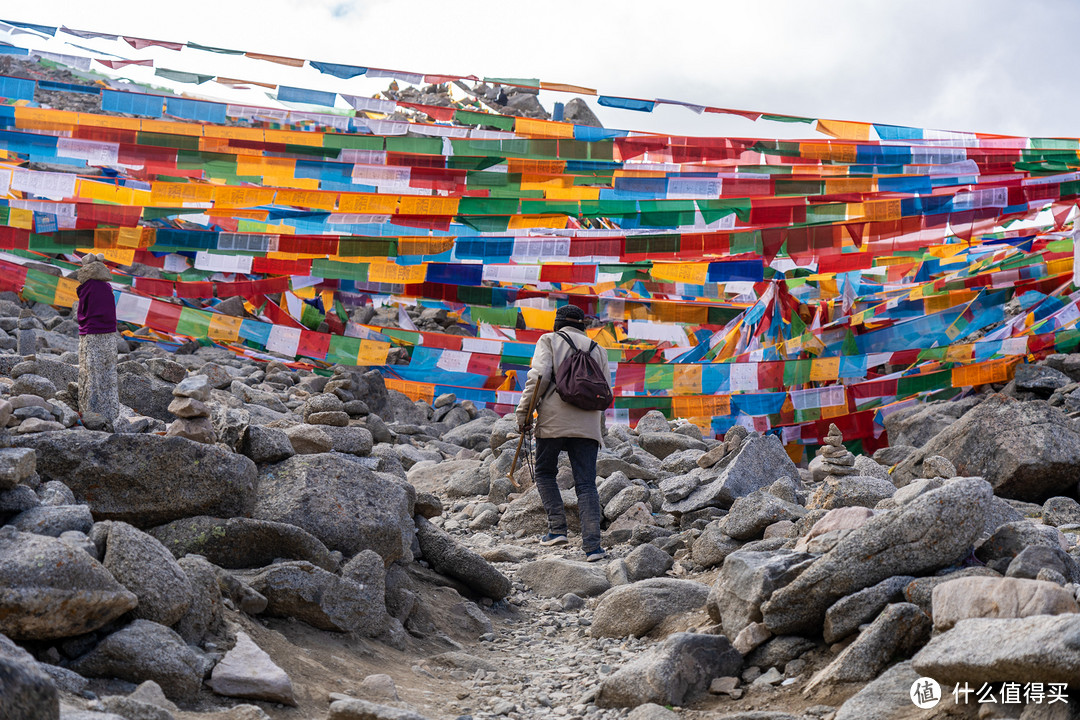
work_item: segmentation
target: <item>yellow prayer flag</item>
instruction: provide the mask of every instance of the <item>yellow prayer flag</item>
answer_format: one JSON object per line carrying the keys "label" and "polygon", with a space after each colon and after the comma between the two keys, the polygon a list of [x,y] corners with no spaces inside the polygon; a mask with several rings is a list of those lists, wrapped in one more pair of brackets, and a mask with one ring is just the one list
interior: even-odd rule
{"label": "yellow prayer flag", "polygon": [[243,208],[274,203],[275,194],[273,190],[265,188],[234,186],[215,186],[213,192],[213,202],[216,207],[229,208]]}
{"label": "yellow prayer flag", "polygon": [[680,364],[675,366],[673,377],[673,386],[672,393],[675,395],[693,395],[702,393],[702,364]]}
{"label": "yellow prayer flag", "polygon": [[409,215],[454,215],[458,212],[459,198],[423,196],[401,196],[398,213]]}
{"label": "yellow prayer flag", "polygon": [[209,184],[168,182],[152,182],[150,203],[155,206],[181,206],[185,203],[209,203],[213,201],[214,193],[217,187]]}
{"label": "yellow prayer flag", "polygon": [[869,140],[871,124],[867,123],[819,119],[817,126],[818,131],[837,138],[851,140],[860,140],[864,141]]}
{"label": "yellow prayer flag", "polygon": [[515,121],[515,134],[540,138],[557,138],[574,139],[574,124],[518,117]]}
{"label": "yellow prayer flag", "polygon": [[426,265],[402,266],[387,262],[374,262],[369,264],[368,273],[368,282],[375,282],[401,284],[415,284],[424,282],[426,275]]}
{"label": "yellow prayer flag", "polygon": [[387,356],[390,349],[390,343],[386,342],[369,340],[361,340],[357,361],[357,364],[361,366],[378,365],[385,365],[387,360]]}
{"label": "yellow prayer flag", "polygon": [[339,196],[338,203],[338,211],[344,213],[376,214],[382,215],[395,213],[400,198],[396,195],[386,195],[351,193],[342,192]]}
{"label": "yellow prayer flag", "polygon": [[544,228],[565,229],[567,222],[567,217],[564,215],[512,215],[509,219],[508,229]]}
{"label": "yellow prayer flag", "polygon": [[23,229],[33,230],[33,211],[14,207],[9,208],[8,226]]}
{"label": "yellow prayer flag", "polygon": [[556,312],[537,308],[525,307],[520,308],[527,329],[553,330]]}
{"label": "yellow prayer flag", "polygon": [[703,285],[706,281],[709,263],[702,262],[700,263],[654,263],[650,273],[654,280],[665,282],[676,282]]}
{"label": "yellow prayer flag", "polygon": [[218,313],[211,313],[208,331],[208,335],[211,339],[229,342],[236,342],[239,338],[239,332],[243,319]]}
{"label": "yellow prayer flag", "polygon": [[820,382],[834,380],[838,379],[840,359],[839,357],[828,357],[824,358],[816,358],[812,360],[809,379],[813,382]]}
{"label": "yellow prayer flag", "polygon": [[971,361],[973,345],[969,343],[952,345],[947,348],[945,359],[946,362],[966,362]]}
{"label": "yellow prayer flag", "polygon": [[863,203],[863,212],[866,220],[874,222],[897,220],[903,218],[901,203],[901,199],[888,199],[869,201]]}
{"label": "yellow prayer flag", "polygon": [[77,294],[78,283],[75,279],[63,278],[59,278],[57,282],[55,298],[55,305],[62,307],[72,307],[78,299]]}

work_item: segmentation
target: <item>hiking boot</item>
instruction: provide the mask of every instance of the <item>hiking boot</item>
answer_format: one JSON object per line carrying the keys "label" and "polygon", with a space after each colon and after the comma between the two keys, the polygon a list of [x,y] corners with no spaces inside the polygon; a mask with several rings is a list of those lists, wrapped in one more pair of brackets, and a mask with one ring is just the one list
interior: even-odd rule
{"label": "hiking boot", "polygon": [[594,550],[586,552],[586,562],[595,562],[606,559],[609,557],[608,553],[602,548],[598,548]]}
{"label": "hiking boot", "polygon": [[549,533],[541,537],[539,541],[541,545],[550,546],[565,544],[568,542],[567,536],[560,534],[553,534]]}

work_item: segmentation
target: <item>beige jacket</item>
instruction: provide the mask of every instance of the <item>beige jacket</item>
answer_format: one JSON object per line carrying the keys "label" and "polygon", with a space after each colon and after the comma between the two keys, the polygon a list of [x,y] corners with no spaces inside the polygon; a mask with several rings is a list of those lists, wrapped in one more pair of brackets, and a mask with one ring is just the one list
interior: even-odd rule
{"label": "beige jacket", "polygon": [[[523,393],[516,411],[519,425],[526,421],[532,397],[537,396],[538,416],[535,435],[539,438],[552,438],[567,437],[590,438],[602,444],[602,430],[603,412],[583,410],[562,400],[552,384],[552,369],[567,360],[571,351],[564,339],[554,332],[542,335],[538,341]],[[579,349],[587,351],[592,341],[583,331],[567,326],[561,332],[570,337]],[[592,355],[606,371],[608,367],[607,352],[598,344]]]}

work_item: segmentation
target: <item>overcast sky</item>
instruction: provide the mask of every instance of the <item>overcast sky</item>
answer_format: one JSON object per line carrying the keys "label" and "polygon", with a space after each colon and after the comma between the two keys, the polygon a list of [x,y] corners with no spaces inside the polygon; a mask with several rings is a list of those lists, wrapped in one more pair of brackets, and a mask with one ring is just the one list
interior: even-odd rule
{"label": "overcast sky", "polygon": [[[1033,136],[1080,137],[1075,76],[1080,48],[1067,34],[1080,21],[1080,3],[1063,0],[898,0],[894,1],[838,0],[661,1],[553,0],[518,2],[487,0],[177,0],[37,0],[0,9],[1,19],[224,47],[317,60],[421,72],[530,78],[595,87],[603,94],[681,100],[701,104],[805,116]],[[365,95],[381,90],[387,81],[333,79],[307,67],[300,69],[186,49],[179,53],[156,48],[142,49],[61,35],[48,43],[20,35],[8,39],[17,44],[68,53],[83,52],[63,45],[66,40],[135,58],[151,57],[162,67]],[[701,117],[682,107],[660,106],[653,114],[604,109],[600,118],[610,127],[680,134],[768,137],[815,136],[810,128],[706,114]],[[237,100],[220,86],[209,82],[199,87],[173,85],[198,94]],[[154,77],[146,68],[132,68],[125,74],[145,80]],[[267,104],[265,95],[248,93],[247,102]]]}

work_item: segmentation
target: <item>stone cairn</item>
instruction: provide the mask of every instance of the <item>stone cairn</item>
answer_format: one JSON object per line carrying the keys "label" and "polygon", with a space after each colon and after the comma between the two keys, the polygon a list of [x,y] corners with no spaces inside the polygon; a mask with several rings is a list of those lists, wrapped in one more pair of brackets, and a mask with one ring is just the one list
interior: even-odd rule
{"label": "stone cairn", "polygon": [[104,255],[87,254],[77,273],[79,305],[79,370],[78,381],[79,409],[87,428],[112,430],[113,423],[120,414],[117,368],[117,340],[115,307],[109,282],[111,275],[104,263]]}
{"label": "stone cairn", "polygon": [[823,482],[828,476],[839,477],[857,474],[854,455],[843,446],[843,436],[836,424],[830,424],[829,431],[825,438],[825,444],[820,448],[816,457],[810,464],[813,482]]}
{"label": "stone cairn", "polygon": [[21,311],[18,319],[17,344],[17,350],[18,354],[24,356],[34,355],[37,351],[36,342],[37,336],[35,328],[33,311],[27,309]]}
{"label": "stone cairn", "polygon": [[174,398],[168,406],[168,411],[179,418],[169,425],[166,435],[182,437],[201,443],[212,444],[216,442],[216,435],[211,419],[211,412],[206,403],[210,396],[211,387],[207,375],[193,375],[186,378],[176,385],[172,392]]}

